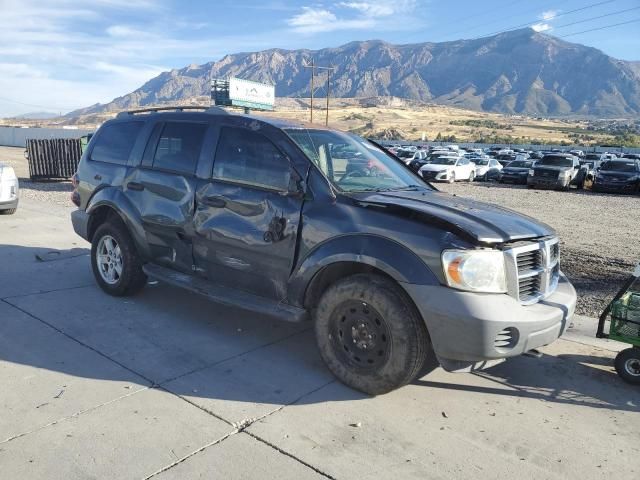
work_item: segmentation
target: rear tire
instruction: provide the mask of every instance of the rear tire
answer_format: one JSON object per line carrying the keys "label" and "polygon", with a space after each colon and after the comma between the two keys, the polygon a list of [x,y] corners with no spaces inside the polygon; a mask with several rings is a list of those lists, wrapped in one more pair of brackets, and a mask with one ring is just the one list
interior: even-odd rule
{"label": "rear tire", "polygon": [[407,295],[393,281],[377,275],[357,274],[338,281],[329,287],[322,296],[315,312],[315,334],[320,353],[327,366],[340,381],[355,389],[371,395],[385,394],[410,382],[420,373],[426,360],[434,358],[425,324]]}
{"label": "rear tire", "polygon": [[147,284],[147,278],[142,269],[142,263],[132,238],[122,222],[118,220],[111,220],[98,227],[92,239],[91,262],[95,279],[99,286],[107,293],[114,296],[127,296],[135,294]]}
{"label": "rear tire", "polygon": [[5,215],[14,215],[17,210],[17,208],[14,208],[10,209],[0,210],[0,214]]}
{"label": "rear tire", "polygon": [[620,377],[625,381],[632,384],[640,384],[640,348],[628,348],[620,352],[619,352],[615,359],[615,368]]}

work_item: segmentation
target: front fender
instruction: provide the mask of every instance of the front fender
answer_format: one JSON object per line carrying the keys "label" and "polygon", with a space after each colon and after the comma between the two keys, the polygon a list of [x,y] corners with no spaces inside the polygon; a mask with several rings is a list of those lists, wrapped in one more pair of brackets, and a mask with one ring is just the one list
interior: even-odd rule
{"label": "front fender", "polygon": [[412,251],[394,240],[370,234],[343,235],[329,240],[317,246],[300,262],[298,267],[292,275],[289,284],[289,298],[294,304],[303,305],[307,288],[317,273],[329,265],[341,262],[353,262],[367,265],[377,268],[399,282],[423,285],[439,285],[439,281],[427,265]]}
{"label": "front fender", "polygon": [[100,207],[109,207],[117,213],[125,224],[135,243],[139,253],[146,258],[150,258],[150,252],[140,213],[124,193],[120,189],[107,187],[99,190],[92,196],[87,205],[86,212],[90,215],[89,226],[90,231],[92,227],[91,223],[92,213],[97,211]]}

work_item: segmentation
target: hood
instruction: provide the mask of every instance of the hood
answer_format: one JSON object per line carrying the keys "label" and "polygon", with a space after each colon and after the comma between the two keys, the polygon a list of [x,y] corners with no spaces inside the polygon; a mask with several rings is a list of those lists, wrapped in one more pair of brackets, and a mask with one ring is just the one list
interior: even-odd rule
{"label": "hood", "polygon": [[503,168],[502,172],[505,173],[518,173],[527,172],[531,169],[528,167],[510,167],[508,166]]}
{"label": "hood", "polygon": [[351,195],[363,207],[378,207],[394,209],[408,213],[417,213],[422,221],[441,226],[475,243],[489,243],[493,244],[525,239],[554,235],[554,229],[532,218],[498,206],[463,198],[440,192],[408,191],[410,192],[364,192]]}
{"label": "hood", "polygon": [[420,170],[429,171],[441,171],[449,169],[454,167],[454,165],[431,164],[426,164],[420,168],[422,169]]}

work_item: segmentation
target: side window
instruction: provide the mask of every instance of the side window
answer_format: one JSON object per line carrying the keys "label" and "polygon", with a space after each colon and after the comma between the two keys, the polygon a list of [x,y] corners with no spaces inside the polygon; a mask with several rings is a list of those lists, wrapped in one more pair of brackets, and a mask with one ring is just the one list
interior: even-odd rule
{"label": "side window", "polygon": [[167,122],[164,127],[156,148],[153,160],[153,169],[167,170],[187,174],[194,174],[200,154],[204,138],[208,125],[201,123],[177,122]]}
{"label": "side window", "polygon": [[121,165],[126,165],[138,135],[144,123],[139,121],[131,122],[119,122],[104,125],[100,130],[94,146],[91,152],[90,160],[111,163]]}
{"label": "side window", "polygon": [[267,138],[260,134],[247,129],[222,127],[215,157],[213,172],[213,177],[219,179],[242,183],[275,190],[284,191],[288,190],[291,171],[289,163],[282,153]]}

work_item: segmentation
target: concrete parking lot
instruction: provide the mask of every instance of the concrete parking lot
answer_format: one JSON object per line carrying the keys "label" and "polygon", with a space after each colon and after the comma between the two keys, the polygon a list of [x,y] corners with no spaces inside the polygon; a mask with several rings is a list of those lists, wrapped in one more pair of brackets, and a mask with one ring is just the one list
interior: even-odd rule
{"label": "concrete parking lot", "polygon": [[594,339],[595,320],[579,317],[564,338],[543,349],[542,358],[519,357],[477,374],[450,374],[438,369],[399,391],[372,399],[337,383],[319,359],[309,324],[288,324],[222,307],[194,295],[162,284],[150,284],[140,295],[130,298],[110,298],[95,286],[89,264],[88,245],[73,233],[69,218],[70,208],[26,197],[15,216],[0,216],[0,479],[148,478],[325,478],[348,479],[379,478],[600,478],[637,479],[640,475],[640,389],[624,384],[613,371],[612,362],[619,344]]}

